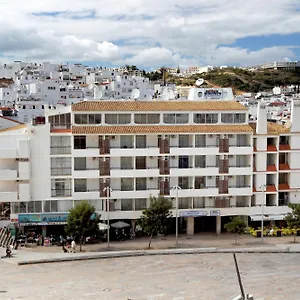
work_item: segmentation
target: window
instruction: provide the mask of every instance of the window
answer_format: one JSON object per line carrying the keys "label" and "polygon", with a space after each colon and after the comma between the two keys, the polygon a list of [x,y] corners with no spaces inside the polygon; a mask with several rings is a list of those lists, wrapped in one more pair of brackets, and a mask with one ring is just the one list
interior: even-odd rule
{"label": "window", "polygon": [[136,210],[140,211],[146,209],[147,207],[147,199],[143,198],[141,199],[135,199],[135,210]]}
{"label": "window", "polygon": [[195,168],[205,168],[206,166],[206,156],[204,155],[200,155],[202,156],[195,156]]}
{"label": "window", "polygon": [[44,212],[58,212],[58,201],[56,200],[53,200],[49,201],[44,201]]}
{"label": "window", "polygon": [[50,144],[51,150],[51,155],[64,154],[71,154],[71,137],[63,136],[51,136]]}
{"label": "window", "polygon": [[133,169],[133,161],[132,157],[121,157],[121,170],[124,170]]}
{"label": "window", "polygon": [[141,149],[142,149],[146,148],[146,135],[139,135],[137,136],[136,137],[136,148]]}
{"label": "window", "polygon": [[213,124],[218,122],[218,114],[194,114],[194,123],[199,124]]}
{"label": "window", "polygon": [[131,115],[129,114],[105,114],[105,123],[108,124],[115,125],[126,124],[130,124],[131,122]]}
{"label": "window", "polygon": [[178,180],[178,185],[183,189],[189,189],[189,177],[179,177]]}
{"label": "window", "polygon": [[246,117],[246,115],[241,113],[234,114],[226,113],[224,114],[222,114],[221,119],[222,123],[227,123],[225,124],[234,123],[245,123]]}
{"label": "window", "polygon": [[75,123],[78,124],[91,124],[95,125],[96,124],[101,124],[101,114],[75,114]]}
{"label": "window", "polygon": [[164,114],[163,116],[163,120],[165,124],[184,124],[188,123],[189,119],[189,115],[187,114]]}
{"label": "window", "polygon": [[205,188],[205,177],[195,177],[195,189],[201,189]]}
{"label": "window", "polygon": [[51,176],[66,175],[71,175],[72,173],[71,158],[69,157],[52,157],[51,160]]}
{"label": "window", "polygon": [[132,199],[121,199],[121,211],[129,211],[133,210],[133,203]]}
{"label": "window", "polygon": [[190,137],[189,135],[179,135],[179,148],[187,148],[191,145],[189,143]]}
{"label": "window", "polygon": [[74,149],[86,149],[86,136],[74,136]]}
{"label": "window", "polygon": [[87,180],[85,179],[75,179],[74,182],[74,188],[75,192],[87,192]]}
{"label": "window", "polygon": [[136,169],[146,169],[146,157],[136,157]]}
{"label": "window", "polygon": [[86,158],[84,157],[76,157],[78,158],[74,158],[74,170],[86,170]]}
{"label": "window", "polygon": [[59,179],[52,179],[51,181],[51,185],[52,197],[59,197],[70,196],[72,195],[71,184],[71,180],[69,179],[57,178]]}
{"label": "window", "polygon": [[206,147],[206,136],[204,135],[196,135],[195,138],[195,147]]}
{"label": "window", "polygon": [[143,190],[147,190],[147,179],[145,178],[136,178],[136,190],[139,191]]}
{"label": "window", "polygon": [[159,124],[160,122],[160,114],[135,114],[134,116],[134,120],[136,124]]}
{"label": "window", "polygon": [[42,201],[32,201],[27,203],[27,209],[28,213],[41,213],[42,211]]}
{"label": "window", "polygon": [[121,191],[133,191],[133,178],[121,178]]}
{"label": "window", "polygon": [[133,136],[127,135],[121,135],[120,138],[120,147],[125,149],[128,148],[133,148],[133,140],[134,140]]}

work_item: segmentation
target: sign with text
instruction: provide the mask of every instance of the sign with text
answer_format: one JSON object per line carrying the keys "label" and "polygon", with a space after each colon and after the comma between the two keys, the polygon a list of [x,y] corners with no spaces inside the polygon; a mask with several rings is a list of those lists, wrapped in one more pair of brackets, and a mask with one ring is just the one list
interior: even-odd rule
{"label": "sign with text", "polygon": [[57,213],[49,214],[43,213],[41,214],[19,214],[18,216],[18,220],[19,224],[24,226],[24,225],[28,226],[33,225],[62,225],[67,223],[67,221],[68,213]]}
{"label": "sign with text", "polygon": [[180,217],[196,217],[207,216],[208,214],[208,212],[206,211],[181,211],[180,213]]}
{"label": "sign with text", "polygon": [[220,216],[220,210],[213,210],[211,211],[210,212],[210,216]]}

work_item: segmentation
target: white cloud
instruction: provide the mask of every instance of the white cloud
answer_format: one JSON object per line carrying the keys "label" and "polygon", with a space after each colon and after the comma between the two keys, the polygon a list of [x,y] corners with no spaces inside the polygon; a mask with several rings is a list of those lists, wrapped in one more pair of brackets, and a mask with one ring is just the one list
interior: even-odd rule
{"label": "white cloud", "polygon": [[294,49],[298,42],[290,45],[260,49],[252,52],[248,49],[224,47],[219,45],[230,45],[240,38],[274,34],[287,34],[300,32],[300,2],[296,0],[253,0],[245,2],[238,0],[188,0],[184,2],[177,0],[129,0],[125,1],[113,0],[87,0],[83,1],[57,0],[48,1],[34,0],[27,2],[20,0],[1,0],[0,32],[0,55],[5,56],[0,60],[25,59],[42,59],[54,61],[98,61],[108,64],[130,63],[143,67],[158,67],[164,65],[180,65],[185,66],[193,64],[231,65],[244,64],[252,65],[263,62],[287,58],[291,59],[295,58]]}

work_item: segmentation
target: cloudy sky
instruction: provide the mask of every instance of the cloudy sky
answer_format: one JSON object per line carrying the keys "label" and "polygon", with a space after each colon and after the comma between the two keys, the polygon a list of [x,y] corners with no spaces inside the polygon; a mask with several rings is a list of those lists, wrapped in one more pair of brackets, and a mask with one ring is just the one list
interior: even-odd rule
{"label": "cloudy sky", "polygon": [[39,0],[0,0],[0,59],[1,63],[17,60],[65,62],[82,62],[88,64],[111,66],[134,64],[141,68],[151,69],[162,66],[221,65],[253,65],[276,60],[300,60],[300,0],[294,0],[179,0]]}

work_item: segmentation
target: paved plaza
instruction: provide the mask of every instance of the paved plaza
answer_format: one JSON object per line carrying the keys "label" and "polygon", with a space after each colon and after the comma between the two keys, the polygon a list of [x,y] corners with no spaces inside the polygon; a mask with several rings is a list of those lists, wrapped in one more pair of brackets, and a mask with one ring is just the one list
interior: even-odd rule
{"label": "paved plaza", "polygon": [[[135,257],[47,264],[20,266],[0,261],[0,299],[54,299],[58,300],[65,299],[134,300],[185,300],[189,299],[218,300],[232,299],[240,293],[233,261],[232,254],[199,254],[195,255],[176,255]],[[300,256],[296,253],[278,254],[237,254],[242,278],[246,292],[251,293],[255,296],[255,300],[275,300],[279,299],[292,300],[300,299]]]}

